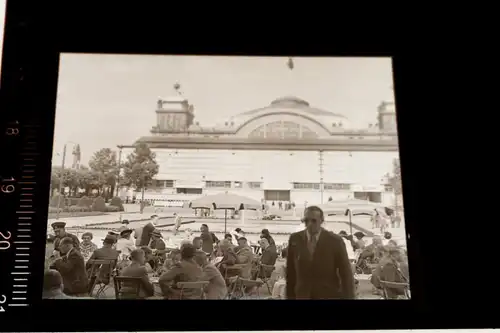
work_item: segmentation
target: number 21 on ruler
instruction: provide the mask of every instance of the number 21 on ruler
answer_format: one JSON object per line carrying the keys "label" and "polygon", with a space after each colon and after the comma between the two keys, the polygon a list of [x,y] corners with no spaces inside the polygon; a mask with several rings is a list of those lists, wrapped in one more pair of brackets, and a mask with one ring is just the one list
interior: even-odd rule
{"label": "number 21 on ruler", "polygon": [[[3,304],[7,301],[7,299],[5,295],[0,295],[0,304]],[[2,305],[0,305],[0,312],[5,312],[5,310]]]}

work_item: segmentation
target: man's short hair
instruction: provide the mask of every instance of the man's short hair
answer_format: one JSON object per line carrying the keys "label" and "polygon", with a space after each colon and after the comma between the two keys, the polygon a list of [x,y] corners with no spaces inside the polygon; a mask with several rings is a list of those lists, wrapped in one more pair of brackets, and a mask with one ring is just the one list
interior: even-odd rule
{"label": "man's short hair", "polygon": [[193,243],[196,241],[201,241],[201,237],[197,236],[193,238]]}
{"label": "man's short hair", "polygon": [[243,237],[240,237],[239,236],[238,241],[247,241],[247,238]]}
{"label": "man's short hair", "polygon": [[208,228],[208,225],[206,224],[202,224],[202,226]]}
{"label": "man's short hair", "polygon": [[132,260],[137,260],[141,254],[145,255],[145,251],[142,249],[137,249],[133,250],[130,254],[130,256]]}
{"label": "man's short hair", "polygon": [[70,237],[65,237],[60,241],[60,245],[67,245],[69,244],[74,245],[73,239]]}
{"label": "man's short hair", "polygon": [[305,213],[309,211],[315,211],[320,213],[321,220],[324,220],[324,213],[322,209],[320,207],[316,206],[307,206],[309,207],[305,208]]}
{"label": "man's short hair", "polygon": [[231,238],[232,240],[233,236],[229,233],[226,233],[224,237],[226,239],[227,238]]}
{"label": "man's short hair", "polygon": [[43,290],[47,290],[45,291],[62,288],[61,287],[63,282],[61,274],[56,270],[52,269],[51,269],[44,271],[43,286]]}
{"label": "man's short hair", "polygon": [[181,258],[186,260],[187,259],[191,259],[194,257],[196,250],[192,244],[185,244],[181,249]]}

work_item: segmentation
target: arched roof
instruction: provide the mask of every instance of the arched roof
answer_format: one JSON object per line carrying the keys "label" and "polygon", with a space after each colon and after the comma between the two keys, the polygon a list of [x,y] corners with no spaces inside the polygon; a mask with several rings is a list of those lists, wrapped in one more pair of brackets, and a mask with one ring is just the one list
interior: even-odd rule
{"label": "arched roof", "polygon": [[286,111],[290,111],[290,109],[297,109],[312,116],[333,117],[347,119],[345,116],[328,111],[316,108],[311,107],[308,102],[297,97],[291,96],[287,96],[276,99],[269,104],[271,105],[261,108],[244,112],[236,116],[235,118],[240,117],[250,116],[254,115],[268,111],[271,112],[275,112],[280,109],[285,109]]}
{"label": "arched roof", "polygon": [[308,102],[299,98],[291,96],[279,98],[271,102],[268,106],[244,112],[232,117],[218,128],[231,128],[236,134],[245,136],[249,134],[254,130],[263,125],[267,122],[272,123],[281,119],[289,124],[296,123],[307,130],[311,130],[320,136],[328,136],[334,130],[340,128],[349,128],[348,120],[345,116],[310,106]]}

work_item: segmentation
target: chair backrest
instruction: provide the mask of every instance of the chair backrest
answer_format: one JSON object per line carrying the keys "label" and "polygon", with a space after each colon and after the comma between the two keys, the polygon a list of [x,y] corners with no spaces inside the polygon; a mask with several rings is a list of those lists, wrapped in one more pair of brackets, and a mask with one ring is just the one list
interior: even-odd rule
{"label": "chair backrest", "polygon": [[180,290],[180,299],[183,299],[185,289],[186,290],[190,290],[194,292],[195,293],[198,289],[200,293],[199,295],[200,299],[204,299],[205,295],[205,287],[209,285],[209,281],[196,281],[194,282],[179,282],[178,281],[177,286]]}
{"label": "chair backrest", "polygon": [[134,294],[138,299],[140,295],[140,291],[142,280],[140,277],[131,277],[119,276],[115,276],[114,279],[115,295],[116,299],[121,299],[123,294],[122,289],[124,283],[131,285],[133,288]]}
{"label": "chair backrest", "polygon": [[104,266],[109,266],[109,270],[110,272],[115,268],[116,264],[117,261],[112,259],[101,260],[97,260],[91,259],[93,260],[88,260],[88,264],[92,265],[88,274],[89,279],[94,276],[96,276],[99,270]]}
{"label": "chair backrest", "polygon": [[409,283],[393,282],[380,280],[380,284],[383,290],[385,299],[386,298],[388,298],[388,289],[398,290],[403,292],[404,296],[409,299],[410,298],[410,294]]}
{"label": "chair backrest", "polygon": [[177,287],[180,289],[191,289],[202,288],[206,287],[209,283],[209,281],[197,281],[193,282],[179,282],[177,283]]}

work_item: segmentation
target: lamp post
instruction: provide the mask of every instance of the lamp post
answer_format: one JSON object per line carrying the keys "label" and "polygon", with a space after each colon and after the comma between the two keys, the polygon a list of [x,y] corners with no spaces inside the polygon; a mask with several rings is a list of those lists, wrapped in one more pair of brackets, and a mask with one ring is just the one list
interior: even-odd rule
{"label": "lamp post", "polygon": [[57,208],[56,216],[56,220],[59,219],[60,212],[61,198],[64,179],[65,162],[67,147],[68,144],[72,144],[76,145],[76,143],[69,141],[68,142],[64,144],[63,151],[61,169],[61,173],[59,179],[59,186],[58,190],[59,194]]}
{"label": "lamp post", "polygon": [[319,164],[320,182],[320,186],[321,204],[323,204],[324,188],[324,161],[323,152],[321,149],[319,152]]}
{"label": "lamp post", "polygon": [[119,148],[118,163],[118,170],[116,180],[116,196],[120,195],[119,194],[120,177],[121,167],[121,163],[122,149],[125,147],[122,145],[118,145],[117,148]]}

